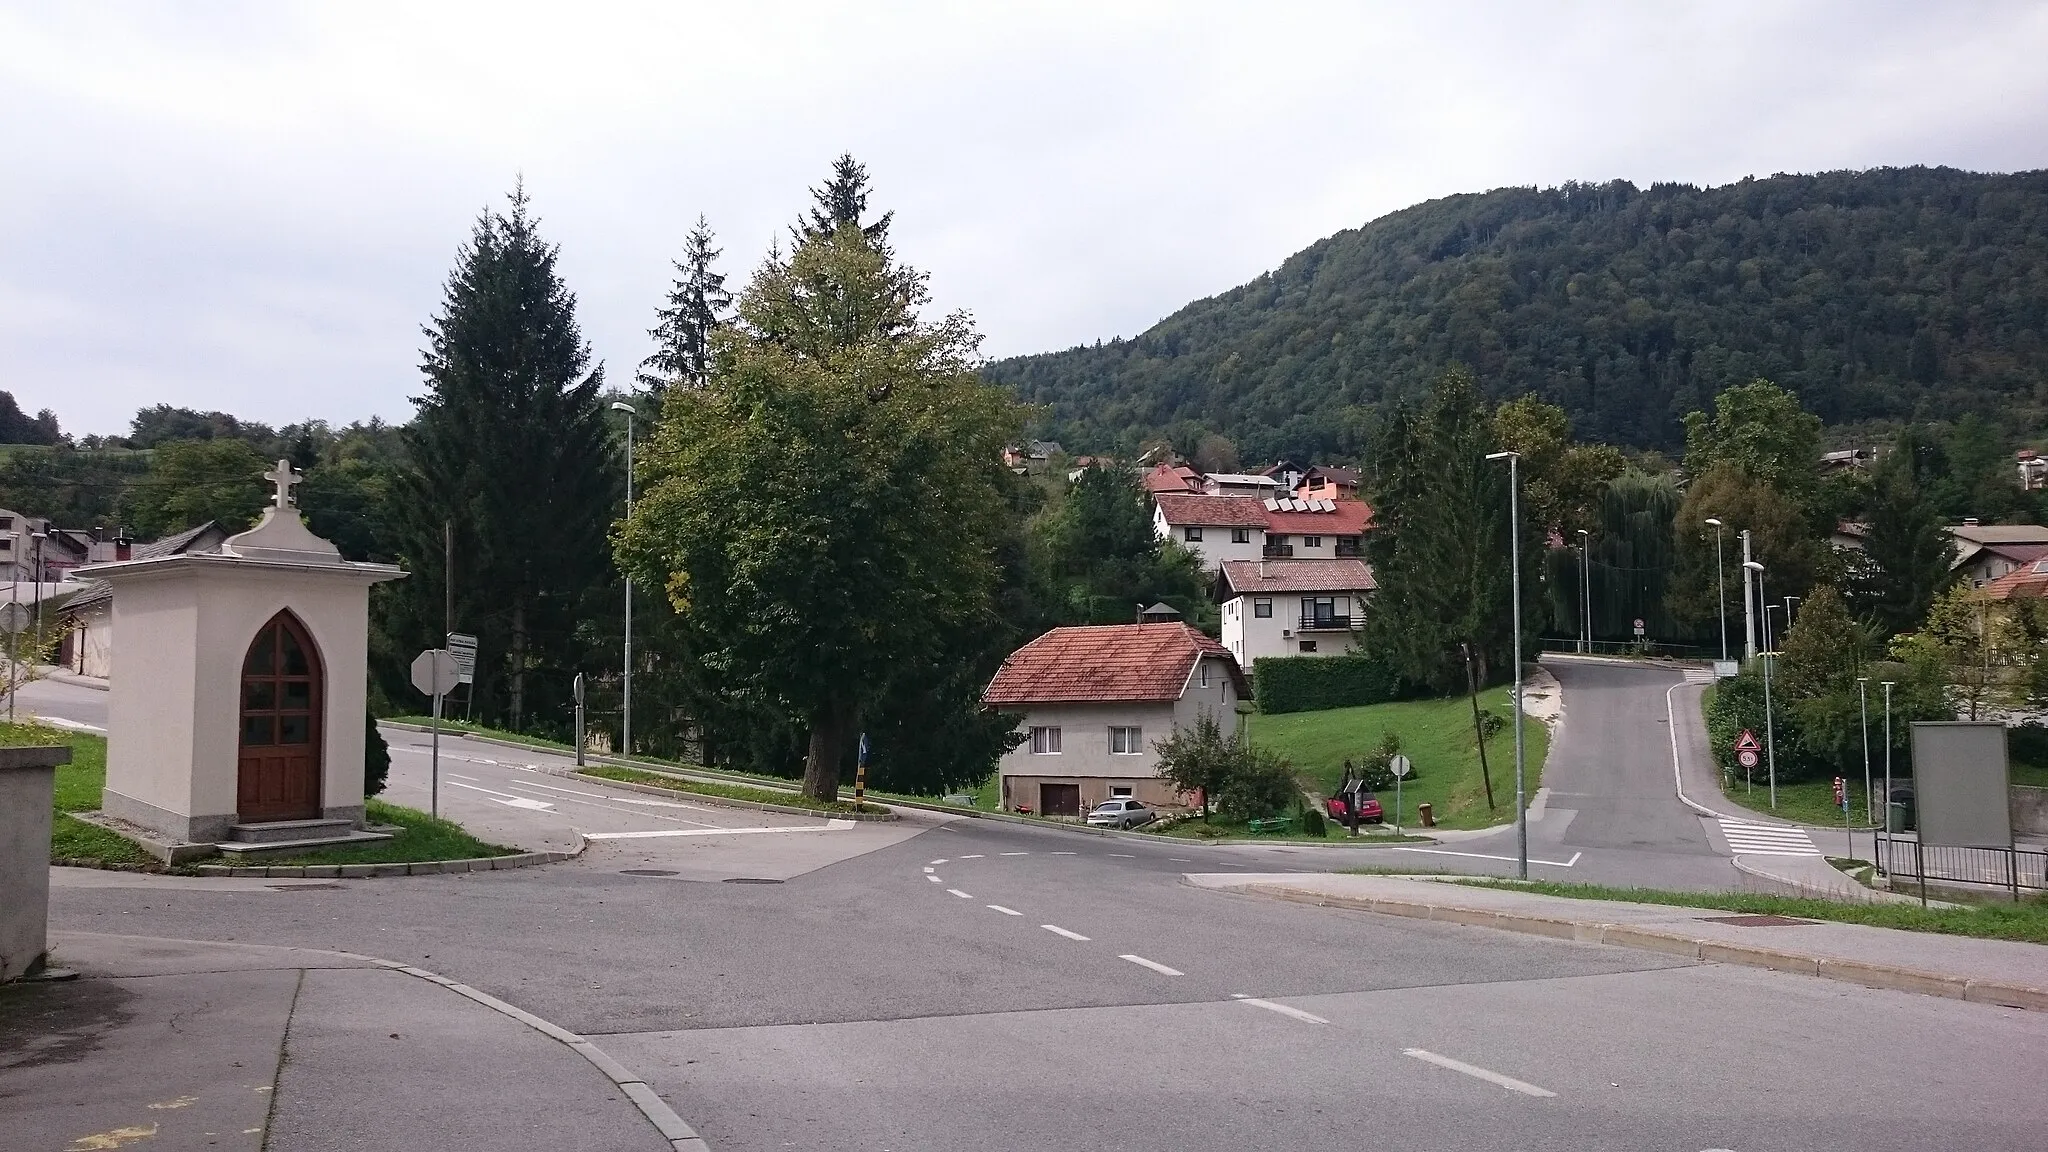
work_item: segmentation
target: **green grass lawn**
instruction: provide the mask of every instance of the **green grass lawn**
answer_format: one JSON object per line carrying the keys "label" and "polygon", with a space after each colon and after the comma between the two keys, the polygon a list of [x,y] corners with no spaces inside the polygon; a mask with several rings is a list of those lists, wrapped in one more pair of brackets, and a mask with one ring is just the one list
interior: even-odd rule
{"label": "green grass lawn", "polygon": [[38,725],[0,723],[0,745],[64,745],[72,749],[72,761],[55,769],[54,809],[50,851],[52,860],[74,860],[113,864],[154,866],[157,862],[138,846],[119,835],[70,816],[69,812],[98,810],[105,776],[106,742],[102,736]]}
{"label": "green grass lawn", "polygon": [[[1415,776],[1402,785],[1403,827],[1417,828],[1416,805],[1430,802],[1439,826],[1454,829],[1484,827],[1512,820],[1515,808],[1512,725],[1506,725],[1486,742],[1496,804],[1490,811],[1486,803],[1468,697],[1442,699],[1410,701],[1320,711],[1244,717],[1254,745],[1285,755],[1313,788],[1327,796],[1340,781],[1344,759],[1362,760],[1377,745],[1384,730],[1399,733],[1403,752],[1415,764]],[[1526,790],[1531,799],[1539,786],[1548,743],[1548,729],[1539,721],[1524,718]],[[1502,687],[1481,692],[1480,704],[1507,719],[1511,714],[1511,688]],[[1390,788],[1379,795],[1391,823],[1396,795]]]}
{"label": "green grass lawn", "polygon": [[1689,907],[1850,923],[1923,932],[2048,944],[2048,898],[2037,897],[2019,902],[1988,903],[1952,908],[1923,908],[1915,904],[1867,904],[1749,893],[1698,893],[1541,881],[1518,882],[1478,880],[1452,882],[1481,887],[1505,887],[1555,896]]}
{"label": "green grass lawn", "polygon": [[[1833,803],[1832,779],[1803,781],[1795,783],[1780,782],[1777,791],[1777,807],[1772,809],[1766,774],[1760,769],[1748,789],[1738,773],[1731,787],[1724,781],[1724,793],[1732,803],[1768,815],[1793,822],[1842,827],[1842,811]],[[1862,829],[1872,826],[1865,818],[1863,783],[1860,776],[1846,782],[1850,808],[1849,816],[1851,828]],[[1883,788],[1882,776],[1873,778],[1873,791],[1881,793]]]}
{"label": "green grass lawn", "polygon": [[481,841],[453,822],[435,818],[421,811],[370,798],[367,802],[367,821],[372,824],[395,825],[400,829],[391,840],[321,849],[289,856],[264,856],[250,862],[265,865],[327,865],[418,862],[513,855],[520,850]]}
{"label": "green grass lawn", "polygon": [[634,769],[594,764],[582,770],[585,775],[654,786],[671,790],[712,797],[801,808],[825,814],[884,813],[889,810],[872,803],[858,806],[845,799],[829,804],[808,798],[797,793],[729,784],[688,780]]}

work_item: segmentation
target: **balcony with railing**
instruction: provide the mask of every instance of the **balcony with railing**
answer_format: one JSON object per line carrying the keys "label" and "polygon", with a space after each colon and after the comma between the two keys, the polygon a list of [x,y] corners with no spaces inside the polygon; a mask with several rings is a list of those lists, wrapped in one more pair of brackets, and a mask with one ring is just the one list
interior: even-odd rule
{"label": "balcony with railing", "polygon": [[1335,540],[1334,553],[1337,558],[1362,558],[1363,552],[1361,541],[1354,537],[1339,537]]}
{"label": "balcony with railing", "polygon": [[1302,632],[1347,632],[1353,629],[1353,621],[1351,615],[1317,614],[1301,616],[1298,630]]}
{"label": "balcony with railing", "polygon": [[1263,557],[1267,559],[1282,558],[1291,558],[1294,554],[1294,547],[1289,544],[1265,544],[1262,550]]}

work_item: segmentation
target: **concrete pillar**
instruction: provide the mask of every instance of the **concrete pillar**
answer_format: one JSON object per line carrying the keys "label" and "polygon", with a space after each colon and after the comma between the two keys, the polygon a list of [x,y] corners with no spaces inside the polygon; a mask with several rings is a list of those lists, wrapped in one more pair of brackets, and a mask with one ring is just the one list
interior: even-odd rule
{"label": "concrete pillar", "polygon": [[52,823],[55,767],[71,760],[70,748],[59,746],[0,747],[0,983],[40,972],[46,958],[49,891],[49,852]]}

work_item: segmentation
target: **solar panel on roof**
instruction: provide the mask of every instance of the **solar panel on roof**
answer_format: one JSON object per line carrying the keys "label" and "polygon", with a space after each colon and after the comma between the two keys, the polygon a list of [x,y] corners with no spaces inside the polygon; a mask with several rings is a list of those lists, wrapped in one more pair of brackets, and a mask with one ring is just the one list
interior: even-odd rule
{"label": "solar panel on roof", "polygon": [[1277,511],[1280,507],[1280,502],[1278,499],[1269,497],[1264,501],[1265,507],[1268,511]]}

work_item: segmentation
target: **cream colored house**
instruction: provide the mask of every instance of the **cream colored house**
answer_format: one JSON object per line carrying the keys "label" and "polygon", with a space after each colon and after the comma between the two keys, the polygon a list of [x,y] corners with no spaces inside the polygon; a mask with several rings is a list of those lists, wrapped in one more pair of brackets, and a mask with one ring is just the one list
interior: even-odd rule
{"label": "cream colored house", "polygon": [[1079,816],[1108,799],[1130,797],[1154,806],[1174,806],[1181,801],[1171,783],[1159,777],[1155,743],[1206,714],[1228,735],[1237,727],[1236,705],[1246,691],[1238,665],[1216,641],[1182,623],[1056,628],[1010,655],[983,695],[986,706],[1020,716],[1021,744],[1000,759],[1001,807],[1053,816]]}
{"label": "cream colored house", "polygon": [[1223,565],[1218,580],[1218,599],[1222,602],[1222,643],[1239,665],[1250,670],[1260,657],[1345,654],[1355,649],[1357,630],[1362,627],[1367,598],[1376,587],[1369,566],[1362,560],[1348,558],[1229,562]]}

